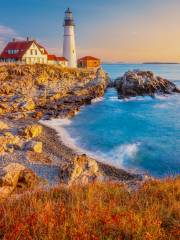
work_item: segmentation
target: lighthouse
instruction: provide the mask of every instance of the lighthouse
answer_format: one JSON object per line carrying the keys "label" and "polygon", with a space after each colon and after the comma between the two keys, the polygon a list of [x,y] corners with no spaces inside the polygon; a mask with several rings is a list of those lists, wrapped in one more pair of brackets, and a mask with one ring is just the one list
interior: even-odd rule
{"label": "lighthouse", "polygon": [[64,25],[64,36],[63,51],[63,55],[68,61],[68,67],[76,68],[77,66],[76,48],[75,43],[75,34],[74,29],[75,27],[73,15],[71,10],[68,8],[65,13]]}

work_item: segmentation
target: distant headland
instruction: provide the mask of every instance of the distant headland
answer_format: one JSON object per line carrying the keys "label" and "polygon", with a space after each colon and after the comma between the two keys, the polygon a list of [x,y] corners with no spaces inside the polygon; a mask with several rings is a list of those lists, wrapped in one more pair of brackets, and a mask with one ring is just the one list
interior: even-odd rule
{"label": "distant headland", "polygon": [[180,63],[176,62],[144,62],[141,64],[180,64]]}

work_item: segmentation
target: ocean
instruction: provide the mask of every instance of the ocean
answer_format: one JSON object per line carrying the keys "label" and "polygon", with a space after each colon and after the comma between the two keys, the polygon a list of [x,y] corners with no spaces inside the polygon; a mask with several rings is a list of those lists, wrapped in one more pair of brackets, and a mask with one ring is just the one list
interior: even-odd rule
{"label": "ocean", "polygon": [[[125,100],[119,100],[115,89],[111,88],[106,91],[104,98],[94,100],[92,105],[86,106],[71,120],[59,123],[68,137],[67,141],[88,154],[102,161],[134,172],[148,174],[152,176],[162,178],[168,176],[173,176],[180,173],[180,94],[157,96],[154,99],[148,96],[144,97],[136,97]],[[112,79],[123,75],[126,71],[135,69],[146,70],[150,70],[157,74],[174,82],[180,87],[180,65],[175,64],[106,64],[102,66]]]}

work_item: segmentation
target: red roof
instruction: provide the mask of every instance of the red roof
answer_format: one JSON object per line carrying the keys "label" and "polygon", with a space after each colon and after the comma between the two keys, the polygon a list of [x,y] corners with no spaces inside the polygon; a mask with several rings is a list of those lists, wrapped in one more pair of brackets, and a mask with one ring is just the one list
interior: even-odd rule
{"label": "red roof", "polygon": [[83,61],[92,60],[100,60],[100,59],[90,56],[87,56],[80,58],[79,61]]}
{"label": "red roof", "polygon": [[[21,59],[26,52],[33,43],[35,43],[38,47],[40,50],[40,52],[43,47],[44,53],[45,54],[47,54],[47,52],[45,48],[40,45],[34,40],[32,41],[17,41],[9,42],[6,46],[3,51],[0,55],[0,58],[12,58]],[[8,51],[10,50],[17,50],[19,51],[15,54],[9,54]]]}
{"label": "red roof", "polygon": [[67,61],[67,59],[63,57],[57,57],[57,60],[60,61]]}
{"label": "red roof", "polygon": [[56,56],[54,55],[48,55],[48,60],[56,61]]}
{"label": "red roof", "polygon": [[58,57],[54,55],[48,55],[48,60],[53,61],[68,61],[63,57]]}

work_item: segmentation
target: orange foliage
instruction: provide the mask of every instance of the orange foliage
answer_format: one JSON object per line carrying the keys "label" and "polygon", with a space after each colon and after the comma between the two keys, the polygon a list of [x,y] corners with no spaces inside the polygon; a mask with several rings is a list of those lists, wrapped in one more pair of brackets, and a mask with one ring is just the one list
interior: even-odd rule
{"label": "orange foliage", "polygon": [[72,240],[134,240],[176,240],[180,239],[180,176],[175,179],[168,179],[161,181],[150,181],[144,184],[138,191],[130,192],[122,185],[113,183],[100,183],[90,184],[86,186],[73,186],[69,188],[61,186],[49,190],[38,190],[33,193],[27,193],[16,199],[10,199],[6,202],[0,205],[0,239],[9,240]]}

